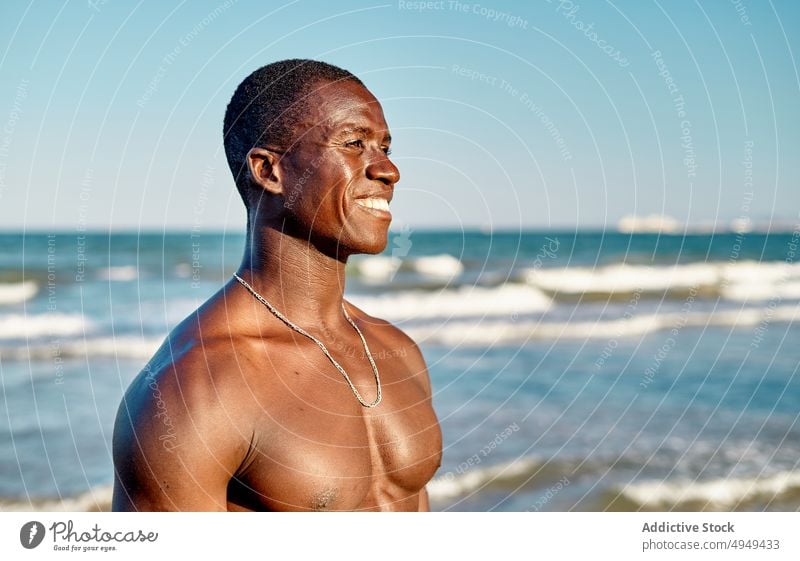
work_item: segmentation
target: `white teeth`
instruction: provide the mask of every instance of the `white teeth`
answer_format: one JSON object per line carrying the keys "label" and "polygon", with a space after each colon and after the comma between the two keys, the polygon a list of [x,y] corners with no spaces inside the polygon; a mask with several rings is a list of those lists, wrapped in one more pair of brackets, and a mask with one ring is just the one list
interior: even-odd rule
{"label": "white teeth", "polygon": [[387,200],[382,198],[362,198],[355,201],[357,205],[358,204],[367,208],[389,211],[389,204]]}

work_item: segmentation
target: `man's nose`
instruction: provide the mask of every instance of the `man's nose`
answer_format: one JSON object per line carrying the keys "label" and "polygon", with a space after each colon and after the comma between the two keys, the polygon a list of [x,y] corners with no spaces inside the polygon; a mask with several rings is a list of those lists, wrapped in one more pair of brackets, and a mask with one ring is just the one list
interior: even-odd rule
{"label": "man's nose", "polygon": [[368,164],[365,170],[366,176],[371,180],[377,180],[392,186],[400,180],[400,173],[397,167],[391,161],[388,156],[382,153],[382,157],[374,159]]}

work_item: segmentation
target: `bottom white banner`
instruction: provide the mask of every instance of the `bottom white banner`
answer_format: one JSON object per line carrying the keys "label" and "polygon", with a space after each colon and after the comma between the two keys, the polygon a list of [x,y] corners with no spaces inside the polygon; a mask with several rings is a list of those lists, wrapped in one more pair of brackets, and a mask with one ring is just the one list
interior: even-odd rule
{"label": "bottom white banner", "polygon": [[799,513],[348,513],[266,514],[202,513],[123,513],[0,512],[0,559],[80,558],[141,560],[143,556],[202,555],[205,559],[258,553],[263,558],[295,558],[349,559],[361,555],[386,560],[429,559],[433,556],[473,558],[500,558],[511,556],[532,559],[547,556],[587,555],[618,559],[659,558],[735,559],[800,560]]}

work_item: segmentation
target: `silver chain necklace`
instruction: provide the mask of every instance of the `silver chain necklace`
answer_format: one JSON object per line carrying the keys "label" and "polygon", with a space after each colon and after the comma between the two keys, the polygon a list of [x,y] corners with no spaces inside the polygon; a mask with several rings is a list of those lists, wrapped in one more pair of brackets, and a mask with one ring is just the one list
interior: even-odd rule
{"label": "silver chain necklace", "polygon": [[324,344],[319,340],[289,320],[275,308],[249,284],[235,273],[234,277],[258,300],[263,304],[279,319],[292,329],[310,339],[316,343],[330,361],[343,376],[349,385],[355,396],[361,405],[368,408],[372,408],[376,406],[381,402],[382,396],[380,380],[377,367],[368,347],[367,343],[362,333],[355,323],[350,317],[342,302],[342,310],[346,319],[353,327],[358,334],[363,344],[366,355],[371,365],[376,383],[377,391],[377,398],[371,403],[365,402],[344,369],[339,364],[331,355]]}

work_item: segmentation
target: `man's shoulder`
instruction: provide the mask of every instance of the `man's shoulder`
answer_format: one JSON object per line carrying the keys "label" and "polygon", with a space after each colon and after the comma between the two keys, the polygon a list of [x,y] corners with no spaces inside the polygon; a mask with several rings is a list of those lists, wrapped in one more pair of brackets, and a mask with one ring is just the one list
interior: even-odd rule
{"label": "man's shoulder", "polygon": [[184,334],[172,332],[133,381],[128,392],[128,398],[136,397],[135,402],[139,407],[150,408],[170,404],[176,411],[197,410],[213,411],[229,400],[235,399],[242,386],[241,376],[250,360],[247,352],[236,352],[232,341],[216,337],[210,338],[188,337]]}
{"label": "man's shoulder", "polygon": [[[228,353],[220,342],[187,339],[172,334],[164,343],[129,386],[120,404],[115,422],[113,439],[114,459],[118,479],[126,490],[123,496],[115,489],[115,502],[123,506],[138,499],[146,509],[175,509],[174,498],[186,484],[192,489],[191,497],[202,500],[199,488],[206,492],[220,481],[224,484],[245,458],[252,440],[253,410],[243,392],[237,389],[233,368],[224,366]],[[196,493],[192,485],[199,486]]]}

